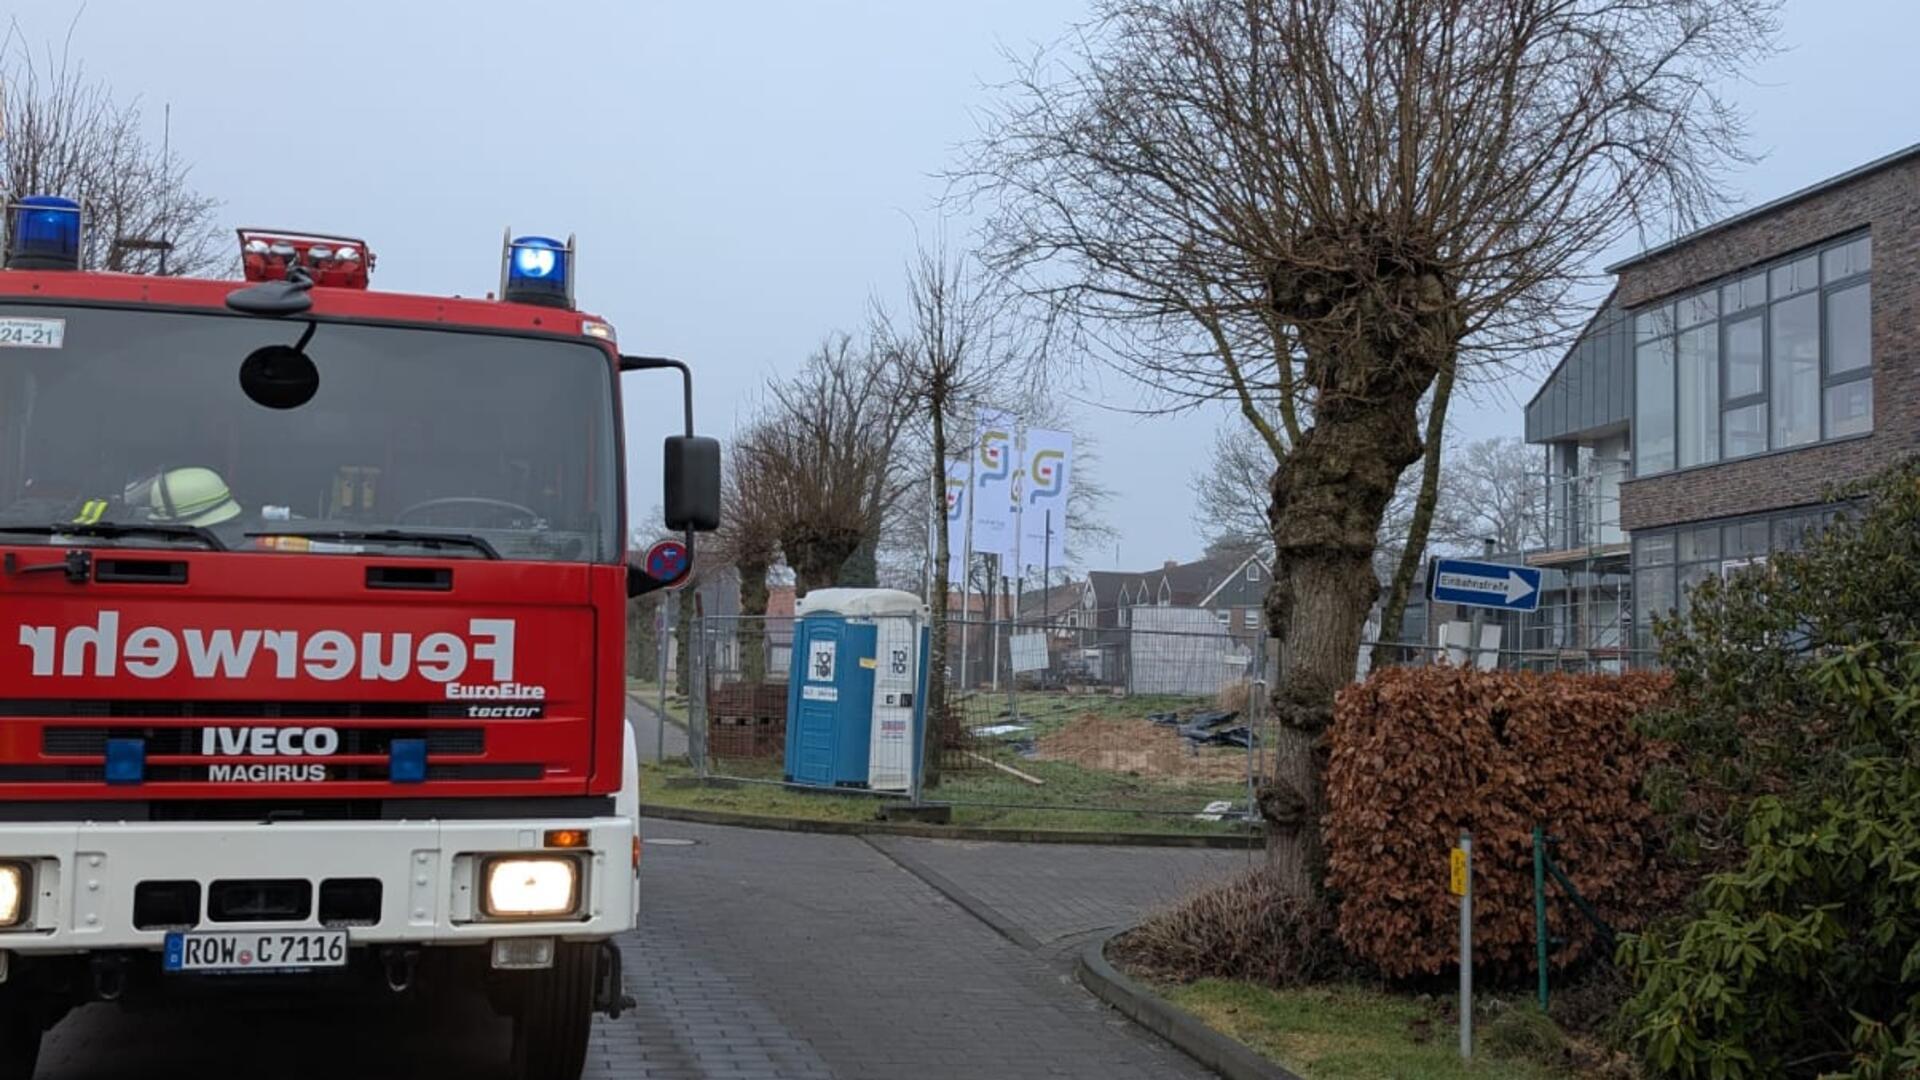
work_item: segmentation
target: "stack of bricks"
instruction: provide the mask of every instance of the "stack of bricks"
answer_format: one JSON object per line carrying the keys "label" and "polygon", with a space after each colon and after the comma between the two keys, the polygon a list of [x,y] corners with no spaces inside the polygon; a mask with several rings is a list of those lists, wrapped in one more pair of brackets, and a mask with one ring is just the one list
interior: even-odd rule
{"label": "stack of bricks", "polygon": [[784,754],[786,722],[787,687],[773,683],[752,684],[737,682],[722,685],[710,691],[708,702],[709,732],[709,753],[716,757],[751,758],[774,758]]}

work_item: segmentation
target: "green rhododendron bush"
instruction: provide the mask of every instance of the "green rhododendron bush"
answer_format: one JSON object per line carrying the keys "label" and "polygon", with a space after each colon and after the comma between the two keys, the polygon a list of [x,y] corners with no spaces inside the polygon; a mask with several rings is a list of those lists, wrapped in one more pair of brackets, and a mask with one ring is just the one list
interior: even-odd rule
{"label": "green rhododendron bush", "polygon": [[[1464,827],[1474,836],[1475,968],[1491,975],[1517,977],[1534,967],[1535,920],[1531,832],[1537,824],[1562,840],[1556,856],[1582,894],[1613,927],[1634,927],[1677,902],[1685,888],[1664,860],[1660,824],[1640,791],[1642,780],[1668,751],[1636,730],[1634,719],[1663,698],[1666,676],[1538,674],[1438,666],[1383,669],[1337,697],[1328,770],[1328,886],[1336,900],[1339,938],[1352,953],[1392,978],[1437,974],[1458,964],[1458,907],[1448,888],[1449,853]],[[1590,949],[1594,931],[1563,903],[1552,905],[1551,933],[1568,940],[1551,958],[1561,967]]]}
{"label": "green rhododendron bush", "polygon": [[1649,1068],[1661,1075],[1710,1078],[1920,1077],[1920,469],[1908,462],[1849,492],[1851,510],[1799,552],[1776,554],[1765,567],[1698,587],[1685,617],[1657,625],[1663,656],[1675,675],[1675,707],[1650,723],[1651,732],[1683,749],[1653,780],[1674,838],[1709,874],[1684,913],[1623,941],[1619,954],[1638,987],[1622,1013]]}

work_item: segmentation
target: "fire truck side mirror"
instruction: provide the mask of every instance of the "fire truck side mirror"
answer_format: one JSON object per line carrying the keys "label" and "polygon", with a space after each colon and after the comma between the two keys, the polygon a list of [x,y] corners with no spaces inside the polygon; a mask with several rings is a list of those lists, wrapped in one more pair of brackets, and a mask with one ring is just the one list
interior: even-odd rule
{"label": "fire truck side mirror", "polygon": [[716,530],[720,524],[721,458],[719,441],[711,437],[677,435],[666,437],[664,449],[664,516],[667,527],[674,531],[709,532]]}

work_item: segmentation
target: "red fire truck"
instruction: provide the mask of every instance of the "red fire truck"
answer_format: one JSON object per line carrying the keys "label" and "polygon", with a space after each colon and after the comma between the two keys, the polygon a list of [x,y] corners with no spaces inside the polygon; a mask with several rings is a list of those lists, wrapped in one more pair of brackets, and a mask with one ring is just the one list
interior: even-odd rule
{"label": "red fire truck", "polygon": [[[384,993],[444,982],[479,987],[513,1023],[516,1076],[577,1077],[593,1015],[627,1006],[614,936],[635,927],[639,857],[637,749],[624,715],[625,607],[630,596],[685,581],[693,534],[717,526],[719,444],[692,434],[691,372],[676,360],[621,355],[611,325],[574,307],[574,242],[507,234],[497,300],[370,292],[373,253],[357,239],[264,229],[240,229],[242,282],[88,272],[82,265],[84,208],[65,198],[38,195],[8,203],[0,289],[0,1079],[30,1076],[43,1034],[76,1006],[202,990],[320,985]],[[638,370],[678,371],[688,430],[665,440],[665,513],[686,544],[649,565],[627,561],[620,374]]]}

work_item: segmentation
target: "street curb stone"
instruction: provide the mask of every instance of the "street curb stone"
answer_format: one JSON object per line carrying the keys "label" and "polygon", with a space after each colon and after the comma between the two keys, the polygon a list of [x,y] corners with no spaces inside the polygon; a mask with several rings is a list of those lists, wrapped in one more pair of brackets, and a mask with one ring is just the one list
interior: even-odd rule
{"label": "street curb stone", "polygon": [[1271,1062],[1240,1043],[1213,1030],[1197,1018],[1171,1004],[1114,968],[1104,957],[1105,946],[1121,931],[1114,931],[1089,942],[1076,959],[1076,976],[1084,987],[1137,1024],[1149,1030],[1227,1080],[1303,1080],[1299,1076]]}
{"label": "street curb stone", "polygon": [[640,808],[641,817],[778,831],[858,836],[887,835],[939,839],[1025,843],[1246,850],[1264,848],[1265,840],[1260,834],[1234,835],[1127,833],[925,825],[903,822],[860,822],[807,820],[643,803]]}

